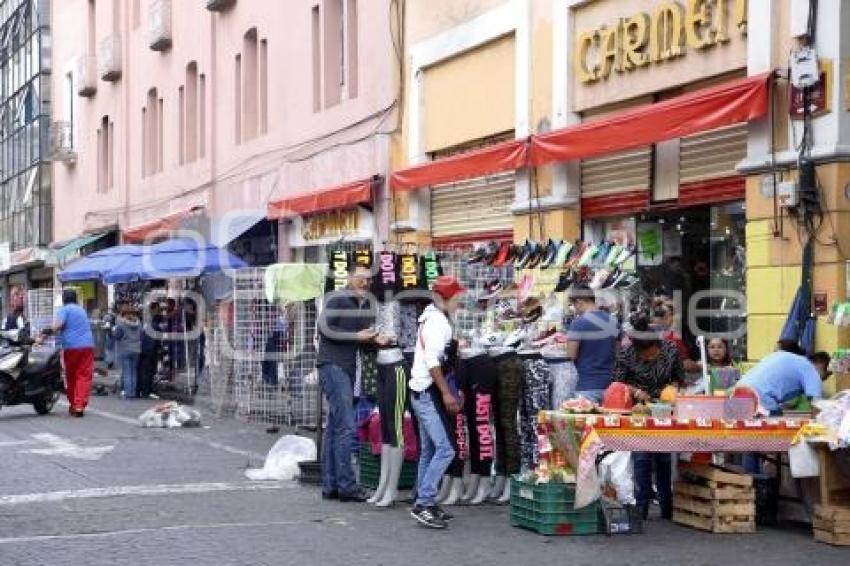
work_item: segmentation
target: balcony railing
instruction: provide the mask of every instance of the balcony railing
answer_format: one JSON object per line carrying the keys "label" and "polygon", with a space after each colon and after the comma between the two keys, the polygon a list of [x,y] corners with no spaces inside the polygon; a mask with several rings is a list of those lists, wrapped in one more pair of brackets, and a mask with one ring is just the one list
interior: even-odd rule
{"label": "balcony railing", "polygon": [[76,63],[76,74],[75,78],[77,85],[77,91],[80,96],[87,97],[93,96],[96,92],[97,88],[96,69],[96,57],[89,54],[83,54],[78,57]]}
{"label": "balcony railing", "polygon": [[172,4],[171,0],[153,0],[149,6],[148,19],[148,41],[151,49],[157,51],[164,51],[170,48],[172,44]]}
{"label": "balcony railing", "polygon": [[211,11],[218,12],[224,11],[228,9],[234,5],[236,0],[205,0],[206,8]]}
{"label": "balcony railing", "polygon": [[107,81],[117,81],[121,76],[122,71],[121,64],[121,40],[119,35],[114,34],[103,39],[100,43],[98,57],[99,73],[102,80]]}
{"label": "balcony railing", "polygon": [[77,156],[73,142],[73,124],[68,121],[56,121],[50,124],[49,137],[49,157],[51,160],[69,163],[75,163]]}

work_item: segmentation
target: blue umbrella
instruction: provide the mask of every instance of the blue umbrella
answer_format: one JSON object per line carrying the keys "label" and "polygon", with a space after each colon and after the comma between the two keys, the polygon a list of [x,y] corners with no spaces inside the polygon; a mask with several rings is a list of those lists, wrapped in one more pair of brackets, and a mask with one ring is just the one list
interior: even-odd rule
{"label": "blue umbrella", "polygon": [[103,249],[81,258],[73,262],[57,276],[62,283],[89,280],[101,280],[105,274],[130,258],[142,254],[143,247],[136,245],[122,245]]}
{"label": "blue umbrella", "polygon": [[107,284],[120,283],[142,280],[197,277],[203,274],[247,267],[246,263],[230,253],[215,246],[207,241],[190,238],[175,238],[144,248],[142,253],[131,257],[106,273],[102,280]]}

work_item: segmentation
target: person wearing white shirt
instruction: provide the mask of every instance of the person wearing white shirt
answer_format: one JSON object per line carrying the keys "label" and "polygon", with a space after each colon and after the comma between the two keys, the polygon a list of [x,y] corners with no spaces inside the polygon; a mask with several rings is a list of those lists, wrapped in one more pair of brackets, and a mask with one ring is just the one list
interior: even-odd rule
{"label": "person wearing white shirt", "polygon": [[447,350],[452,342],[453,330],[450,318],[457,309],[462,295],[465,290],[454,277],[441,276],[436,279],[432,289],[434,302],[427,307],[419,319],[420,323],[409,385],[411,389],[411,404],[419,423],[421,447],[418,474],[417,499],[411,514],[416,520],[427,527],[443,529],[447,527],[450,515],[437,506],[435,499],[437,495],[440,481],[455,456],[455,452],[445,424],[448,416],[454,417],[460,410],[460,404],[453,394],[446,380],[444,370],[447,359]]}

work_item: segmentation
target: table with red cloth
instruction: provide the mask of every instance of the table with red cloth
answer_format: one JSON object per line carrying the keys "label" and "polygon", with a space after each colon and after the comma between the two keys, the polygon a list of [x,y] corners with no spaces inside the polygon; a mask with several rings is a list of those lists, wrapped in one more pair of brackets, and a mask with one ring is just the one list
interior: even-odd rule
{"label": "table with red cloth", "polygon": [[542,411],[539,416],[539,424],[547,445],[556,451],[575,451],[564,439],[572,430],[578,434],[578,454],[566,454],[566,460],[574,464],[576,473],[576,508],[586,505],[598,498],[599,480],[596,474],[596,458],[604,451],[679,453],[708,452],[717,453],[740,452],[788,452],[795,436],[806,420],[797,418],[772,418],[741,421],[674,419],[658,419],[647,416],[627,415],[579,415],[556,411]]}

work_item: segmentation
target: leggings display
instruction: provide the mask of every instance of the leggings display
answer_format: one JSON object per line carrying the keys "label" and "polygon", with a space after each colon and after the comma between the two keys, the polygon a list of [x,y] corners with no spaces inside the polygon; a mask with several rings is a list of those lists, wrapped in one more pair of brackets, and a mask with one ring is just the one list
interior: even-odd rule
{"label": "leggings display", "polygon": [[491,421],[494,395],[496,391],[497,373],[495,362],[486,354],[482,354],[460,360],[458,366],[458,381],[465,394],[463,408],[467,423],[470,467],[473,474],[489,476],[491,472],[496,449]]}
{"label": "leggings display", "polygon": [[[446,472],[447,475],[457,478],[461,478],[463,474],[464,462],[468,456],[467,445],[463,415],[463,411],[459,412],[455,417],[451,417],[445,410],[442,400],[435,397],[434,404],[438,411],[446,429],[448,437],[451,439],[453,448],[455,451],[455,457]],[[463,395],[458,388],[457,381],[453,373],[449,373],[446,377],[446,381],[456,397],[459,401],[460,406],[463,407]],[[440,396],[439,390],[435,387],[431,387],[432,395],[436,396]]]}
{"label": "leggings display", "polygon": [[531,356],[523,356],[525,367],[525,385],[520,409],[521,415],[522,456],[521,461],[523,469],[532,469],[538,464],[539,452],[537,437],[537,417],[540,411],[551,407],[550,392],[552,380],[549,366],[539,354]]}
{"label": "leggings display", "polygon": [[409,380],[409,369],[400,349],[392,349],[379,351],[377,355],[377,393],[378,407],[381,419],[381,429],[382,443],[396,447],[403,446],[403,425],[404,415],[408,400],[407,384]]}
{"label": "leggings display", "polygon": [[496,398],[494,405],[494,412],[496,431],[496,454],[495,467],[497,475],[504,476],[510,476],[519,473],[521,468],[520,439],[517,417],[524,378],[524,365],[514,352],[494,359],[497,377]]}
{"label": "leggings display", "polygon": [[578,380],[578,375],[574,364],[565,358],[547,358],[552,380],[552,408],[556,410],[560,408],[563,402],[570,399],[574,396]]}

